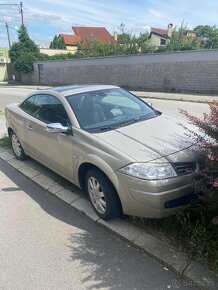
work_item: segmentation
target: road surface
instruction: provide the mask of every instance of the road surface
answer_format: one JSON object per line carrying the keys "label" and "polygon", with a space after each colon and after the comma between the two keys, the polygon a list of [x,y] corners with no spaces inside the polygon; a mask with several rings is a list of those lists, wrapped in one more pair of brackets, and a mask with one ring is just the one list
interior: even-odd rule
{"label": "road surface", "polygon": [[93,222],[88,218],[82,215],[77,211],[42,189],[37,185],[4,162],[0,160],[0,270],[0,289],[20,290],[47,289],[57,290],[92,289],[120,289],[127,290],[140,289],[147,290],[182,289],[196,289],[187,281],[183,280],[151,258],[140,252],[115,236],[100,225]]}

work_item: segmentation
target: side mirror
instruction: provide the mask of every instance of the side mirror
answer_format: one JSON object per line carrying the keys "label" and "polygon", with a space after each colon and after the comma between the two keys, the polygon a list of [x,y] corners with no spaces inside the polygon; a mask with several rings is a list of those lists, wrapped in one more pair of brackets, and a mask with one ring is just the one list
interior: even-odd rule
{"label": "side mirror", "polygon": [[47,125],[47,127],[46,131],[50,133],[68,133],[70,130],[70,128],[62,125],[63,124],[57,123],[51,123]]}

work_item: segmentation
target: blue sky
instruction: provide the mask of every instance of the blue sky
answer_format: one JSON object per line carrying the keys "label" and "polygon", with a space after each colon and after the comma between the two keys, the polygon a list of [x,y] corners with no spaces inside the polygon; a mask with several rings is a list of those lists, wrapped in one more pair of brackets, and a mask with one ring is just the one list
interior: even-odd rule
{"label": "blue sky", "polygon": [[[24,20],[31,37],[38,44],[48,44],[53,38],[55,34],[64,33],[72,33],[71,26],[105,26],[111,34],[116,31],[120,23],[125,23],[127,29],[131,32],[136,33],[148,31],[149,27],[153,27],[166,28],[168,23],[172,23],[179,26],[182,21],[186,22],[190,29],[199,24],[218,25],[218,1],[216,0],[129,0],[103,0],[99,1],[93,0],[27,0],[23,0],[24,8]],[[5,25],[6,20],[13,29],[19,27],[20,23],[20,17],[17,6],[0,6],[0,47],[4,47],[8,46]],[[19,3],[21,0],[0,0],[0,3]],[[16,41],[16,31],[10,30],[10,34],[13,41]]]}

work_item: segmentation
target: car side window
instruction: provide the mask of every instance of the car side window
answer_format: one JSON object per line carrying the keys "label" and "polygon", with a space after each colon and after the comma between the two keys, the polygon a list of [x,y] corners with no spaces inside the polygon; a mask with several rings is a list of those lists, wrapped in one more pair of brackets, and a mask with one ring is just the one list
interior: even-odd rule
{"label": "car side window", "polygon": [[47,94],[42,94],[44,95],[36,95],[34,101],[34,103],[37,108],[36,112],[34,113],[34,117],[46,123],[60,123],[64,126],[66,126],[70,125],[70,121],[68,116],[61,101],[59,100],[55,97]]}
{"label": "car side window", "polygon": [[35,96],[32,96],[30,97],[23,102],[20,106],[20,108],[26,112],[27,113],[31,115],[32,115],[36,112],[38,108],[35,104],[34,102]]}

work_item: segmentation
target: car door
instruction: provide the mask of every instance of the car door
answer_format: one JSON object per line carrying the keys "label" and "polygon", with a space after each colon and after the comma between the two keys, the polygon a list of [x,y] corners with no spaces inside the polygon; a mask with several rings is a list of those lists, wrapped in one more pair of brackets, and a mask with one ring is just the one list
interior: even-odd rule
{"label": "car door", "polygon": [[52,123],[60,123],[64,126],[71,126],[70,121],[67,114],[65,109],[61,101],[56,97],[49,94],[36,94],[34,100],[34,106],[35,110],[30,117],[26,118],[26,141],[27,149],[31,155],[43,163],[47,165],[62,175],[69,179],[73,181],[74,179],[73,153],[73,138],[72,134],[55,133],[51,133],[47,131],[47,124]]}

